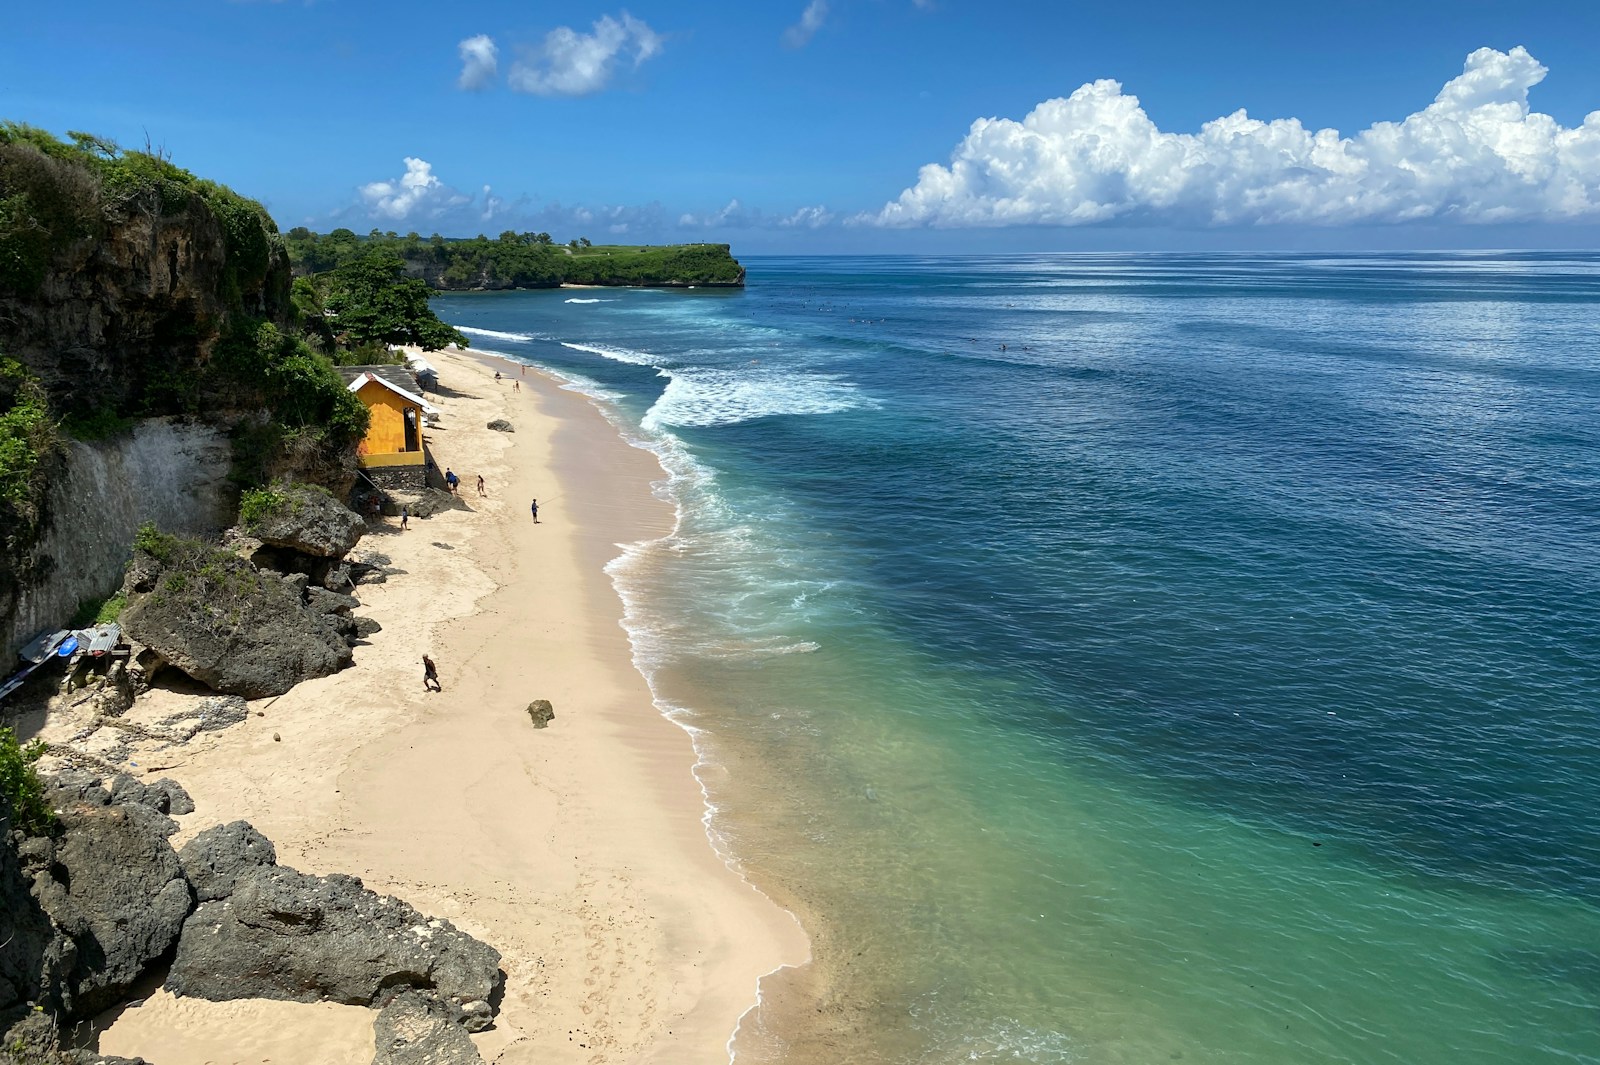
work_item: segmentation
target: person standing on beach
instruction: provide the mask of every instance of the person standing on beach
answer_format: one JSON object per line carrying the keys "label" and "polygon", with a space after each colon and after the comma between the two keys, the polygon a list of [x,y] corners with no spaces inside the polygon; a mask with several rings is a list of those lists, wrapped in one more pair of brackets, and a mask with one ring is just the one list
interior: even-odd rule
{"label": "person standing on beach", "polygon": [[442,693],[442,687],[439,681],[436,665],[428,655],[423,655],[422,660],[424,668],[424,689]]}
{"label": "person standing on beach", "polygon": [[477,476],[477,492],[480,497],[486,496],[486,487],[484,478],[481,474]]}
{"label": "person standing on beach", "polygon": [[459,477],[452,472],[454,471],[447,467],[444,478],[446,483],[448,492],[452,494],[456,493],[459,482]]}
{"label": "person standing on beach", "polygon": [[537,499],[534,498],[531,505],[532,519],[534,523],[539,523],[539,508]]}
{"label": "person standing on beach", "polygon": [[400,529],[403,531],[408,530],[409,509],[408,505],[403,505],[401,511],[400,518],[401,516]]}

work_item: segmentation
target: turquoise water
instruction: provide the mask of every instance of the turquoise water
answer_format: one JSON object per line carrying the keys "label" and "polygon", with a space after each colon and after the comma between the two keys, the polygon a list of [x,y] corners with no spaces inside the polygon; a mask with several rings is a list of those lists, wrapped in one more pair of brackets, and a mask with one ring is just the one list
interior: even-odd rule
{"label": "turquoise water", "polygon": [[550,368],[599,398],[624,431],[662,454],[680,527],[613,565],[638,657],[667,713],[696,730],[717,830],[753,877],[802,914],[818,955],[813,968],[772,978],[736,1043],[741,1060],[888,1062],[1568,1063],[1600,1060],[1600,466],[1600,255],[1166,256],[752,259],[746,292],[565,291],[441,297],[435,307],[483,347]]}

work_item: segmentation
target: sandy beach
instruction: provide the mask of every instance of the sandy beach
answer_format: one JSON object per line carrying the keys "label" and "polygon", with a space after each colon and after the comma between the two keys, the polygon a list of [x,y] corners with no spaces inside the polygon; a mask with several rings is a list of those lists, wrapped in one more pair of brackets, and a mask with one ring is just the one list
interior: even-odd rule
{"label": "sandy beach", "polygon": [[[649,489],[663,474],[653,455],[628,446],[587,399],[539,373],[475,353],[429,353],[441,373],[440,423],[426,434],[435,461],[461,475],[461,505],[401,529],[389,518],[357,548],[381,551],[403,572],[359,589],[360,613],[383,624],[350,669],[254,704],[248,722],[148,757],[141,769],[178,779],[197,802],[175,844],[214,824],[246,818],[276,843],[280,862],[316,874],[347,872],[485,940],[501,952],[508,983],[497,1025],[474,1038],[486,1062],[709,1062],[728,1059],[727,1043],[764,973],[807,959],[807,942],[795,919],[745,882],[710,846],[689,736],[657,713],[619,622],[622,607],[602,567],[626,544],[667,533],[674,515]],[[111,1020],[99,1049],[173,1065],[282,1062],[364,1065],[372,1059],[372,1012],[364,1008],[257,1002],[215,1004],[156,992]],[[544,731],[532,727],[524,708],[533,699],[550,699],[557,717]],[[420,658],[428,652],[439,665],[444,692],[425,693]],[[157,717],[177,695],[157,691],[130,715]],[[485,424],[503,416],[516,432],[491,432]],[[541,499],[537,525],[528,504]]]}

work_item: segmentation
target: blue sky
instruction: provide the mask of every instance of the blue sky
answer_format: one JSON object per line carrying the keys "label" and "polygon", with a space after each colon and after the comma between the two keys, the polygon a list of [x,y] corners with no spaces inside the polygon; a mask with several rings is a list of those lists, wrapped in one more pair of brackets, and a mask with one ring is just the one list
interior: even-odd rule
{"label": "blue sky", "polygon": [[1600,113],[1600,14],[1600,3],[1446,0],[1092,3],[955,0],[764,0],[760,3],[366,3],[355,0],[67,0],[14,6],[0,42],[0,117],[162,146],[181,165],[264,201],[281,224],[466,234],[528,228],[603,241],[720,240],[747,252],[1252,248],[1600,246]]}

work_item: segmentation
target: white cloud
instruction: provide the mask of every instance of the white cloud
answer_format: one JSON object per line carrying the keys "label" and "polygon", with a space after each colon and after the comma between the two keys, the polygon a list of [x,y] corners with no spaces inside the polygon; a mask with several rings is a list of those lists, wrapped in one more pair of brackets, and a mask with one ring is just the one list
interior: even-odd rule
{"label": "white cloud", "polygon": [[436,219],[447,212],[471,202],[471,198],[444,184],[433,174],[431,165],[420,158],[405,157],[406,174],[396,179],[369,183],[359,187],[360,200],[370,214],[396,221]]}
{"label": "white cloud", "polygon": [[515,90],[545,96],[578,96],[592,94],[605,88],[613,75],[617,57],[631,55],[635,68],[662,51],[663,39],[645,23],[623,11],[618,18],[604,16],[594,23],[592,34],[582,34],[568,27],[560,27],[549,32],[542,46],[512,64],[507,83]]}
{"label": "white cloud", "polygon": [[812,0],[803,11],[799,22],[784,31],[783,42],[787,47],[798,48],[805,46],[822,26],[828,14],[828,0]]}
{"label": "white cloud", "polygon": [[457,48],[463,64],[457,85],[464,90],[481,90],[493,83],[497,75],[497,48],[491,37],[482,34],[462,40]]}
{"label": "white cloud", "polygon": [[701,228],[724,227],[742,228],[759,223],[759,212],[752,213],[746,210],[736,197],[718,211],[702,215],[682,213],[677,221],[680,228]]}
{"label": "white cloud", "polygon": [[779,220],[777,224],[782,227],[815,229],[825,227],[834,220],[834,214],[821,205],[801,207],[790,215]]}
{"label": "white cloud", "polygon": [[1348,138],[1331,129],[1310,131],[1294,118],[1262,122],[1241,111],[1207,122],[1197,134],[1171,134],[1156,127],[1135,98],[1110,79],[1085,84],[1069,97],[1046,100],[1020,121],[977,119],[946,165],[922,166],[916,183],[879,211],[853,221],[894,226],[1076,225],[1109,222],[1180,225],[1400,223],[1421,220],[1480,223],[1558,220],[1600,215],[1600,110],[1572,130],[1529,108],[1528,93],[1548,72],[1522,46],[1506,53],[1483,47],[1467,57],[1463,74],[1446,84],[1432,104],[1399,122],[1380,122]]}

